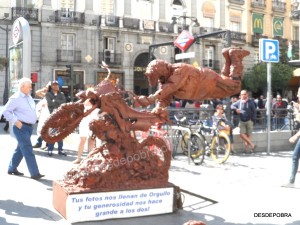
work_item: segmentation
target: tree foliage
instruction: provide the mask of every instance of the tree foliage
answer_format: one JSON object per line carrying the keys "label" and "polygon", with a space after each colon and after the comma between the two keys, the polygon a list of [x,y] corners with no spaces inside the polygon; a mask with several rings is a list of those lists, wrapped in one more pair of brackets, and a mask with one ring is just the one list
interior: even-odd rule
{"label": "tree foliage", "polygon": [[[242,82],[243,89],[251,90],[252,92],[257,93],[259,92],[262,93],[266,92],[267,88],[267,63],[261,62],[262,63],[255,64],[250,70],[245,73]],[[287,88],[288,82],[292,77],[293,71],[295,69],[287,64],[283,63],[279,62],[281,63],[272,63],[271,66],[271,84],[272,92],[275,93],[279,92],[280,93],[284,93]]]}
{"label": "tree foliage", "polygon": [[7,59],[4,57],[0,57],[0,71],[4,69],[7,64]]}

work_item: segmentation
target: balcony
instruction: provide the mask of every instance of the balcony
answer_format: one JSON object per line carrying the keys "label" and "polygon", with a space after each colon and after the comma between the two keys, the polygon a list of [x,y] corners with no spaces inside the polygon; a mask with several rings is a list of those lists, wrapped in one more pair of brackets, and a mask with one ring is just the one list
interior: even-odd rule
{"label": "balcony", "polygon": [[272,3],[272,10],[275,12],[283,12],[283,14],[286,10],[286,4],[287,3],[283,2],[277,0],[273,0]]}
{"label": "balcony", "polygon": [[138,19],[132,18],[128,18],[124,17],[123,20],[123,26],[124,28],[135,29],[139,30],[140,26],[140,20]]}
{"label": "balcony", "polygon": [[77,63],[81,63],[81,51],[79,50],[69,50],[57,49],[57,62],[64,62]]}
{"label": "balcony", "polygon": [[119,27],[119,17],[111,15],[105,15],[105,24],[106,26],[115,27]]}
{"label": "balcony", "polygon": [[174,33],[174,25],[172,23],[164,22],[159,22],[159,31],[162,32],[170,33]]}
{"label": "balcony", "polygon": [[122,64],[121,57],[121,53],[111,53],[111,51],[109,50],[104,50],[103,52],[99,52],[98,54],[99,64],[101,64],[103,60],[108,66],[115,67],[121,67],[121,62]]}
{"label": "balcony", "polygon": [[71,23],[84,24],[85,22],[85,17],[84,13],[77,12],[73,11],[65,10],[56,10],[55,13],[55,19],[54,17],[55,22],[67,23]]}
{"label": "balcony", "polygon": [[217,31],[221,30],[222,29],[211,27],[200,27],[200,34],[207,34]]}
{"label": "balcony", "polygon": [[251,2],[251,6],[254,8],[258,8],[265,9],[266,7],[266,1],[264,0],[252,0]]}
{"label": "balcony", "polygon": [[245,1],[243,0],[228,0],[229,4],[230,3],[241,5],[244,5]]}
{"label": "balcony", "polygon": [[12,10],[12,19],[13,21],[20,17],[24,17],[27,21],[32,22],[38,22],[38,9],[31,8],[17,7],[13,7]]}
{"label": "balcony", "polygon": [[231,31],[231,40],[236,41],[242,42],[246,42],[246,33],[239,32],[233,31]]}
{"label": "balcony", "polygon": [[220,64],[219,60],[213,60],[211,59],[207,60],[209,59],[204,59],[202,62],[204,67],[205,67],[209,68],[218,72],[219,70],[220,72]]}
{"label": "balcony", "polygon": [[268,37],[258,33],[254,33],[256,34],[252,35],[252,46],[255,47],[259,47],[259,39],[262,38],[268,38]]}

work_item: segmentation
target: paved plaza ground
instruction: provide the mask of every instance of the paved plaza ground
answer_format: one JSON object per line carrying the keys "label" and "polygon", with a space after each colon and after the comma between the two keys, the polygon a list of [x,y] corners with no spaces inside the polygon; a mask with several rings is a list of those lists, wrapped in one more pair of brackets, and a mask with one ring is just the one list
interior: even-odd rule
{"label": "paved plaza ground", "polygon": [[[285,188],[280,186],[288,181],[291,164],[292,149],[269,154],[259,153],[251,155],[243,155],[231,156],[225,164],[216,164],[207,157],[204,164],[200,166],[189,164],[185,156],[180,156],[177,160],[173,160],[169,173],[169,181],[183,189],[182,196],[184,200],[183,209],[171,214],[134,218],[76,223],[80,225],[115,225],[119,224],[126,225],[153,225],[157,224],[170,225],[181,225],[190,220],[200,220],[209,225],[300,225],[299,205],[300,185],[300,173],[293,188]],[[0,197],[0,225],[46,225],[50,224],[61,225],[71,224],[61,216],[54,208],[52,202],[52,185],[53,181],[62,179],[67,170],[74,166],[72,162],[76,156],[76,146],[66,142],[65,148],[68,157],[60,156],[55,153],[50,158],[44,150],[36,149],[36,156],[40,171],[45,177],[39,181],[31,180],[24,160],[18,169],[25,173],[24,177],[11,176],[7,174],[7,167],[16,143],[7,133],[3,133],[4,124],[0,122],[0,148],[1,152],[0,163],[0,176],[1,180]],[[32,138],[34,144],[35,135]]]}

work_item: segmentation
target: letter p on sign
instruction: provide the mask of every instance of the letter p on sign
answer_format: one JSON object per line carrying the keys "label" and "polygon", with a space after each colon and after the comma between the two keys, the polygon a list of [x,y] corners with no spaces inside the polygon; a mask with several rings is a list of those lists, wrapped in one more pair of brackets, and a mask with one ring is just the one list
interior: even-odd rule
{"label": "letter p on sign", "polygon": [[278,63],[279,61],[279,44],[278,40],[266,39],[260,39],[259,42],[259,52],[260,60],[264,62],[274,62]]}

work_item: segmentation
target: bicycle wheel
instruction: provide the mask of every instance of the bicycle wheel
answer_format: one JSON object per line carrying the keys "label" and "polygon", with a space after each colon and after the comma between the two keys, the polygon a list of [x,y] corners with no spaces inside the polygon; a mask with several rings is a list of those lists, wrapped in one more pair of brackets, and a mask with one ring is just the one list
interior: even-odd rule
{"label": "bicycle wheel", "polygon": [[83,117],[84,111],[84,107],[83,103],[75,103],[71,102],[73,103],[67,103],[63,104],[55,111],[54,111],[46,121],[42,128],[41,133],[43,140],[49,143],[54,143],[63,139],[73,132],[75,128],[79,125],[80,122]]}
{"label": "bicycle wheel", "polygon": [[181,135],[181,131],[177,130],[175,130],[175,132],[172,138],[172,155],[173,159],[174,159],[177,153],[178,148]]}
{"label": "bicycle wheel", "polygon": [[218,135],[213,137],[211,145],[211,156],[214,161],[218,163],[225,163],[228,158],[230,154],[231,145],[230,140],[227,134],[223,132],[219,132],[219,134]]}
{"label": "bicycle wheel", "polygon": [[141,148],[147,148],[148,151],[146,155],[149,157],[147,160],[152,162],[150,164],[155,166],[155,170],[153,167],[153,170],[162,171],[168,171],[170,166],[171,156],[170,150],[163,139],[162,138],[154,137],[147,137],[146,139],[142,141],[141,146],[144,146]]}
{"label": "bicycle wheel", "polygon": [[[190,147],[190,156],[195,165],[200,165],[203,163],[205,155],[205,143],[203,137],[197,133],[193,133],[191,134]],[[188,155],[188,145],[189,137],[188,133],[185,133],[182,138],[181,143],[181,147],[184,152],[187,152],[184,154]]]}

